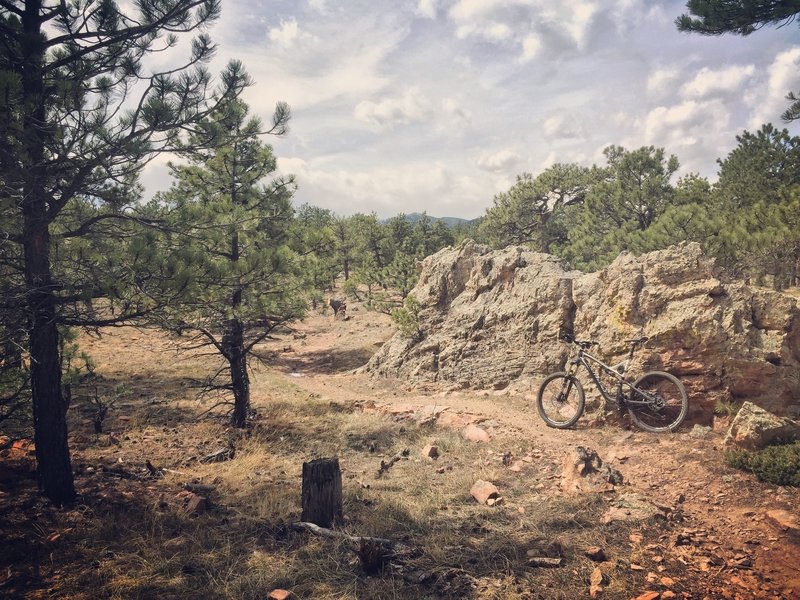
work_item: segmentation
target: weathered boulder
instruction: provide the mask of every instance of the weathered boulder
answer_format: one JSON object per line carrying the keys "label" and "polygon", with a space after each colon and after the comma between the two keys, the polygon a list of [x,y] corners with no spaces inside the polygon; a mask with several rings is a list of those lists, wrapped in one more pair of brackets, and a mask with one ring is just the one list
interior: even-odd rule
{"label": "weathered boulder", "polygon": [[710,423],[715,403],[748,400],[780,415],[800,415],[800,312],[797,301],[788,295],[721,279],[712,259],[703,254],[698,244],[687,243],[636,257],[625,252],[603,271],[585,274],[574,270],[557,257],[515,246],[495,251],[468,240],[453,248],[446,248],[422,261],[419,283],[410,294],[420,303],[419,324],[422,340],[397,333],[373,357],[365,369],[374,374],[400,377],[412,381],[441,381],[474,388],[503,388],[520,378],[537,379],[562,367],[571,348],[558,340],[564,330],[600,342],[600,357],[616,362],[625,356],[628,338],[644,335],[651,339],[638,353],[630,371],[633,376],[650,369],[666,370],[682,378],[690,395],[690,420]]}
{"label": "weathered boulder", "polygon": [[750,402],[745,402],[732,422],[724,440],[725,444],[737,446],[744,449],[755,450],[763,448],[775,441],[793,441],[800,438],[800,424],[784,417],[780,417]]}

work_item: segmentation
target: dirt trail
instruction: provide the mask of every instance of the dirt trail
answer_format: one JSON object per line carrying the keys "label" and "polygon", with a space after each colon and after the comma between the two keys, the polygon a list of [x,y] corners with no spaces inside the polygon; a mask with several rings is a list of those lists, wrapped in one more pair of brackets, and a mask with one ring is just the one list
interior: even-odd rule
{"label": "dirt trail", "polygon": [[374,379],[350,371],[367,360],[369,353],[391,334],[391,323],[374,313],[356,312],[349,321],[333,321],[330,316],[316,316],[303,323],[295,336],[302,342],[277,355],[276,366],[295,386],[338,402],[355,403],[399,419],[430,412],[433,405],[442,411],[439,426],[459,427],[470,421],[478,423],[494,436],[489,444],[497,453],[514,452],[514,440],[522,440],[538,449],[536,463],[557,470],[566,454],[578,446],[590,447],[624,474],[626,491],[638,492],[663,509],[674,523],[669,536],[657,547],[642,548],[641,557],[652,562],[646,567],[660,573],[671,562],[682,563],[695,582],[694,587],[711,598],[800,597],[800,541],[768,519],[767,511],[781,509],[800,515],[800,489],[760,484],[754,477],[726,466],[723,459],[723,429],[697,434],[685,429],[670,435],[652,434],[614,424],[590,428],[583,418],[576,429],[564,431],[547,428],[536,414],[533,396],[522,383],[515,391],[448,390],[446,385],[409,386],[401,381]]}

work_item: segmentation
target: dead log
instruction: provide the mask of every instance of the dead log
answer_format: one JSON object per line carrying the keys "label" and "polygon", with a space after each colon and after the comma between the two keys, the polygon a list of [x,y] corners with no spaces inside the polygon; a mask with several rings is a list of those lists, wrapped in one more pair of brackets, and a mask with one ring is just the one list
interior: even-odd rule
{"label": "dead log", "polygon": [[338,539],[343,539],[356,544],[368,543],[387,546],[392,546],[399,545],[399,542],[390,539],[364,536],[356,536],[316,525],[316,523],[300,521],[291,524],[291,528],[297,531],[307,531],[315,535]]}
{"label": "dead log", "polygon": [[303,463],[301,500],[302,508],[301,521],[313,523],[322,527],[329,527],[342,519],[342,488],[341,471],[337,457],[328,459],[318,459]]}

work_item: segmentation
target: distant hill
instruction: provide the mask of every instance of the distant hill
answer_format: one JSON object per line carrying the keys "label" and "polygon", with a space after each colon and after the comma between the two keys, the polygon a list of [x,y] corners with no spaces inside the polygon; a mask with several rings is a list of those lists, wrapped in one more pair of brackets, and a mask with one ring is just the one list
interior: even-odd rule
{"label": "distant hill", "polygon": [[[479,219],[466,219],[455,217],[435,217],[427,214],[427,216],[432,222],[441,221],[451,228],[461,225],[469,224],[478,220]],[[411,224],[415,224],[424,216],[426,216],[424,213],[411,213],[405,215],[405,219]]]}

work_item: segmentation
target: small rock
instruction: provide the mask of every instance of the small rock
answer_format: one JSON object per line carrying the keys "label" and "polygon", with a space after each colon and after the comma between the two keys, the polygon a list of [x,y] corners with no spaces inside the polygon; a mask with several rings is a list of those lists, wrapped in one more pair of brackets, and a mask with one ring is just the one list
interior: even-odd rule
{"label": "small rock", "polygon": [[199,516],[207,511],[209,503],[206,497],[195,494],[191,494],[188,498],[188,502],[186,506],[186,512],[192,516]]}
{"label": "small rock", "polygon": [[730,428],[725,437],[724,444],[733,445],[749,450],[755,450],[763,448],[777,439],[791,441],[800,438],[800,425],[787,418],[780,417],[750,402],[745,402],[732,422]]}
{"label": "small rock", "polygon": [[661,595],[659,592],[651,591],[647,591],[640,595],[635,598],[635,600],[658,600]]}
{"label": "small rock", "polygon": [[608,578],[604,574],[598,566],[593,571],[590,577],[590,585],[593,586],[598,586],[598,587],[607,582]]}
{"label": "small rock", "polygon": [[796,515],[786,510],[774,509],[766,512],[767,518],[776,525],[787,532],[796,536],[800,536],[800,521]]}
{"label": "small rock", "polygon": [[669,577],[661,577],[660,582],[663,586],[668,587],[673,587],[675,584],[675,580]]}
{"label": "small rock", "polygon": [[461,434],[463,438],[469,441],[480,442],[489,442],[491,438],[487,431],[470,422],[462,431]]}
{"label": "small rock", "polygon": [[607,557],[605,553],[603,548],[598,546],[591,546],[586,548],[584,554],[593,561],[598,562],[602,562],[607,560]]}
{"label": "small rock", "polygon": [[435,460],[440,456],[439,448],[435,445],[428,444],[422,449],[421,454],[423,457]]}
{"label": "small rock", "polygon": [[676,598],[677,596],[675,592],[668,590],[667,590],[661,593],[661,600],[666,600]]}
{"label": "small rock", "polygon": [[703,438],[708,436],[712,431],[712,427],[708,426],[704,426],[696,423],[689,433],[689,436],[693,438]]}
{"label": "small rock", "polygon": [[282,589],[274,589],[269,593],[268,598],[270,600],[290,600],[293,596],[292,592]]}
{"label": "small rock", "polygon": [[470,493],[475,500],[480,504],[486,504],[489,499],[497,499],[499,496],[499,489],[493,484],[483,480],[477,480],[470,489]]}

